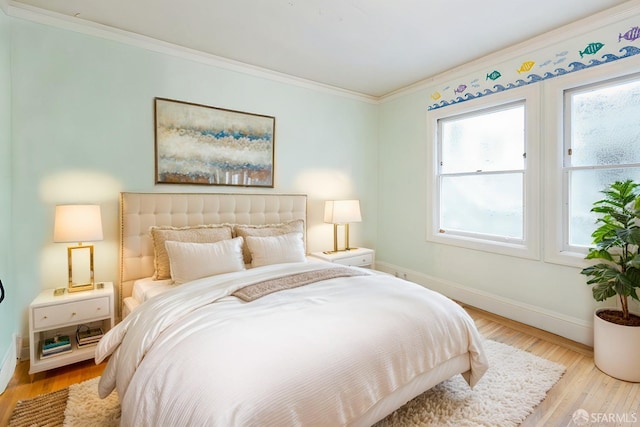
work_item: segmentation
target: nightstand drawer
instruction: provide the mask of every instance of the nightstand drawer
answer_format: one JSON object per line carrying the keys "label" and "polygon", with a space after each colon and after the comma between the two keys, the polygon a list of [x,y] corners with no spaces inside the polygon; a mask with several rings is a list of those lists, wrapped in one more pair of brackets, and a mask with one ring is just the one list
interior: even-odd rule
{"label": "nightstand drawer", "polygon": [[367,266],[373,264],[373,254],[369,253],[368,254],[364,254],[335,260],[334,262],[339,264],[351,266]]}
{"label": "nightstand drawer", "polygon": [[111,302],[108,296],[80,301],[34,308],[33,313],[34,329],[40,329],[53,326],[79,322],[100,317],[109,316],[110,312],[109,302]]}

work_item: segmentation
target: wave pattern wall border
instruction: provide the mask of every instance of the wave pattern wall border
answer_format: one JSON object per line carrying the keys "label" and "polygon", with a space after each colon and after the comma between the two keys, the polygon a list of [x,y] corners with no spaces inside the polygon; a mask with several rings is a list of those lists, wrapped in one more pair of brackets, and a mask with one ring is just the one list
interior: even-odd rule
{"label": "wave pattern wall border", "polygon": [[[640,48],[632,45],[620,46],[622,42],[640,44],[640,26],[633,25],[633,21],[640,21],[637,17],[592,32],[575,39],[538,51],[526,57],[502,63],[491,70],[482,71],[454,82],[448,82],[432,92],[431,99],[436,102],[428,107],[429,111],[455,104],[535,83],[570,73],[608,63],[640,54]],[[567,64],[565,68],[558,66],[563,63]]]}

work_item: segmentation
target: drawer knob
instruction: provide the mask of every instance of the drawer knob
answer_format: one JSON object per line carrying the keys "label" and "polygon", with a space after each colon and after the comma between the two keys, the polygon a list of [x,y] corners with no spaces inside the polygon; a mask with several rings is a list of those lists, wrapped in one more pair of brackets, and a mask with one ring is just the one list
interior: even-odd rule
{"label": "drawer knob", "polygon": [[76,312],[74,312],[73,311],[72,316],[76,316]]}
{"label": "drawer knob", "polygon": [[45,316],[44,315],[43,319],[47,319],[49,317]]}

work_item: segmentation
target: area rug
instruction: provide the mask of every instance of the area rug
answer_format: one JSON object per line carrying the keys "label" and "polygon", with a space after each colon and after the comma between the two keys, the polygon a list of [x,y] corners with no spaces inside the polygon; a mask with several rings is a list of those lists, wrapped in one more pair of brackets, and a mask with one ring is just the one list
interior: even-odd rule
{"label": "area rug", "polygon": [[99,399],[97,392],[99,377],[73,385],[67,388],[30,399],[18,402],[9,422],[8,427],[61,427],[115,427],[120,425],[120,407],[117,394],[113,393],[105,399]]}
{"label": "area rug", "polygon": [[[518,426],[545,397],[547,392],[559,379],[565,370],[563,366],[510,346],[486,339],[484,345],[491,367],[472,391],[459,374],[417,397],[378,423],[376,427],[438,426]],[[9,427],[42,427],[46,426],[83,427],[87,426],[104,427],[119,426],[120,410],[116,394],[112,393],[107,399],[102,400],[97,397],[97,383],[99,378],[72,385],[67,389],[19,402],[9,423]]]}
{"label": "area rug", "polygon": [[490,340],[484,340],[484,346],[490,367],[481,380],[471,390],[460,374],[436,386],[410,401],[402,407],[378,423],[375,427],[432,426],[454,426],[458,427],[489,426],[503,427],[516,426],[523,422],[526,418],[545,397],[547,392],[560,378],[565,371],[565,367],[517,348]]}

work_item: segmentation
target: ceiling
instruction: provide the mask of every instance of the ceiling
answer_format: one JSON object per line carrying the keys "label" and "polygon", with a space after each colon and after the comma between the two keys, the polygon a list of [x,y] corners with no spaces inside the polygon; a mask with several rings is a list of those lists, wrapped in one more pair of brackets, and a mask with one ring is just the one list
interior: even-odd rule
{"label": "ceiling", "polygon": [[625,2],[626,0],[433,0],[226,0],[11,0],[9,6],[33,10],[32,6],[71,17],[75,20],[85,20],[288,75],[374,97],[380,97],[475,59]]}

